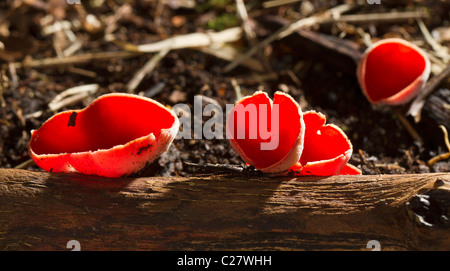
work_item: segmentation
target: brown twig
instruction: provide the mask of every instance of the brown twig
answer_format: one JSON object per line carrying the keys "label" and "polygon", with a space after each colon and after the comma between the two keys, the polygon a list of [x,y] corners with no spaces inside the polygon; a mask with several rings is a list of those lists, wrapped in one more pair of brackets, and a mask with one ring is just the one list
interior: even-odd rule
{"label": "brown twig", "polygon": [[257,43],[256,36],[255,32],[254,32],[249,23],[249,20],[247,11],[243,0],[236,0],[236,6],[238,14],[242,21],[242,26],[247,39],[249,41],[250,45],[253,45]]}
{"label": "brown twig", "polygon": [[236,99],[236,101],[240,100],[242,97],[241,87],[239,85],[236,79],[234,78],[232,78],[231,81],[231,83],[235,91]]}
{"label": "brown twig", "polygon": [[336,18],[335,17],[351,9],[354,6],[345,4],[330,9],[323,13],[296,21],[297,22],[292,23],[281,28],[271,35],[250,49],[241,57],[230,63],[224,68],[223,72],[229,72],[235,68],[246,59],[252,56],[258,52],[258,51],[274,41],[278,40],[290,35],[300,28],[332,21]]}
{"label": "brown twig", "polygon": [[336,21],[341,22],[351,23],[355,24],[355,23],[386,22],[400,21],[404,20],[422,18],[426,18],[429,16],[425,12],[421,11],[410,11],[406,12],[397,12],[385,13],[363,14],[359,14],[343,15],[339,17]]}
{"label": "brown twig", "polygon": [[444,134],[444,138],[445,144],[449,152],[436,156],[432,158],[428,161],[428,165],[431,166],[435,164],[436,162],[447,159],[450,159],[450,141],[448,135],[448,133],[445,127],[446,126],[441,125],[438,127],[440,127]]}
{"label": "brown twig", "polygon": [[417,144],[421,145],[423,144],[423,140],[422,139],[418,133],[413,127],[409,121],[406,118],[400,111],[401,110],[395,110],[396,115],[404,127],[406,129],[413,139]]}
{"label": "brown twig", "polygon": [[136,72],[132,79],[131,79],[127,85],[128,91],[130,93],[134,93],[135,90],[147,74],[151,73],[159,62],[159,61],[165,57],[170,50],[170,47],[169,47],[165,49],[156,54],[149,60],[147,62],[140,70]]}
{"label": "brown twig", "polygon": [[7,76],[6,75],[4,70],[0,71],[0,105],[2,108],[6,107],[6,100],[4,99],[3,92],[6,87],[9,87],[9,80]]}
{"label": "brown twig", "polygon": [[[99,88],[99,84],[89,84],[87,85],[83,85],[70,88],[66,90],[55,96],[53,100],[49,102],[48,107],[50,111],[56,111],[67,105],[73,104],[97,92]],[[25,119],[30,118],[34,118],[42,116],[43,110],[26,115],[25,114]]]}
{"label": "brown twig", "polygon": [[[236,48],[228,45],[224,45],[219,47],[207,47],[193,48],[205,53],[227,61],[232,61],[242,55]],[[258,60],[254,58],[248,58],[241,63],[241,65],[256,72],[260,73],[264,72],[264,65]]]}
{"label": "brown twig", "polygon": [[[44,68],[51,67],[64,66],[76,64],[82,64],[87,63],[93,61],[105,61],[113,59],[130,58],[142,54],[138,52],[120,51],[115,51],[111,52],[101,52],[81,54],[65,57],[47,58],[21,62],[15,62],[11,64],[17,69],[24,68]],[[7,64],[2,66],[3,70],[4,69],[8,68]]]}
{"label": "brown twig", "polygon": [[443,46],[437,42],[427,28],[424,23],[421,19],[417,19],[417,22],[422,33],[424,37],[427,42],[432,48],[436,55],[440,58],[447,64],[450,60],[449,50],[447,47]]}
{"label": "brown twig", "polygon": [[265,1],[263,4],[263,7],[266,8],[271,8],[283,5],[295,3],[301,1],[299,0],[273,0],[269,1]]}

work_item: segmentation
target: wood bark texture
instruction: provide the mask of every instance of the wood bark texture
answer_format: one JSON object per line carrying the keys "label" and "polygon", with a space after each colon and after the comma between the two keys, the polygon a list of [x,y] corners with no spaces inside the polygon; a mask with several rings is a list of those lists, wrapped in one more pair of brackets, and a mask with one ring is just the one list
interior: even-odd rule
{"label": "wood bark texture", "polygon": [[372,240],[378,241],[382,250],[450,250],[450,173],[441,173],[410,175],[345,176],[321,177],[272,177],[247,174],[204,175],[172,178],[157,177],[109,179],[99,177],[10,169],[0,169],[0,250],[67,250],[67,243],[71,240],[79,241],[81,250],[279,250],[371,250],[366,245]]}

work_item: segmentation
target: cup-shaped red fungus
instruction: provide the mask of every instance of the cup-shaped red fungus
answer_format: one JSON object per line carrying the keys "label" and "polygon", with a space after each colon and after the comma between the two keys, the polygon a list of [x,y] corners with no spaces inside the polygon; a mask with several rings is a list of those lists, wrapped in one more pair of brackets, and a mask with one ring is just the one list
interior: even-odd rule
{"label": "cup-shaped red fungus", "polygon": [[[307,111],[303,115],[305,126],[305,131],[304,146],[302,154],[297,164],[289,170],[296,175],[307,175],[324,176],[339,175],[346,165],[352,155],[353,149],[351,142],[342,130],[334,124],[329,124],[325,125],[326,121],[326,117],[322,114],[314,111]],[[350,173],[353,170],[357,170],[355,167],[345,169]],[[357,171],[352,172],[356,174]]]}
{"label": "cup-shaped red fungus", "polygon": [[30,155],[36,165],[47,171],[54,172],[77,172],[82,174],[115,177],[127,176],[140,170],[160,156],[168,148],[178,132],[179,124],[178,118],[173,112],[154,100],[136,95],[116,93],[104,95],[98,98],[87,107],[81,110],[66,111],[55,115],[49,119],[37,130],[32,130],[29,148]]}
{"label": "cup-shaped red fungus", "polygon": [[339,175],[362,175],[362,171],[360,169],[353,165],[347,163],[341,171],[340,171]]}
{"label": "cup-shaped red fungus", "polygon": [[399,105],[407,103],[413,99],[422,89],[429,77],[431,68],[430,62],[426,54],[417,46],[405,40],[394,38],[379,41],[375,43],[366,50],[358,65],[357,72],[358,81],[364,94],[370,102],[376,104]]}
{"label": "cup-shaped red fungus", "polygon": [[[358,168],[355,166],[348,163],[339,171],[339,173],[333,175],[362,175],[362,171]],[[302,173],[302,169],[303,167],[300,162],[298,162],[287,172],[283,175],[288,176],[299,176],[312,175],[310,174],[305,174],[305,172]]]}
{"label": "cup-shaped red fungus", "polygon": [[235,104],[228,117],[227,122],[227,136],[233,148],[247,164],[251,165],[265,173],[279,173],[287,170],[297,162],[302,153],[305,127],[303,120],[303,115],[300,106],[288,95],[281,92],[276,92],[272,101],[265,92],[258,91],[251,96],[244,97]]}

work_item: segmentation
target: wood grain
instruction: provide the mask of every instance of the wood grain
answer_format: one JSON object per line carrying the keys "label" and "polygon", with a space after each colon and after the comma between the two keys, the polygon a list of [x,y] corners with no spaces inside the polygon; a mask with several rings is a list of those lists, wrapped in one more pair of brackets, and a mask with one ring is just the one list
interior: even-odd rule
{"label": "wood grain", "polygon": [[366,245],[371,240],[379,240],[382,250],[450,250],[450,245],[450,173],[403,175],[311,177],[264,177],[245,174],[212,175],[180,178],[164,178],[160,177],[111,179],[73,174],[63,174],[0,168],[0,250],[66,250],[67,241],[76,240],[80,242],[81,250],[367,250]]}

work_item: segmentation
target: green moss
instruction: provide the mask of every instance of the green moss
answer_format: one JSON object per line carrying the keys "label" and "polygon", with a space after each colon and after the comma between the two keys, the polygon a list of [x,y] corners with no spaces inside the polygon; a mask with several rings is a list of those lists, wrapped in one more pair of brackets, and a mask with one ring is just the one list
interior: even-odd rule
{"label": "green moss", "polygon": [[208,22],[208,28],[216,31],[220,31],[225,29],[228,28],[236,26],[238,23],[238,21],[235,14],[223,14],[214,18]]}

